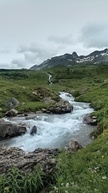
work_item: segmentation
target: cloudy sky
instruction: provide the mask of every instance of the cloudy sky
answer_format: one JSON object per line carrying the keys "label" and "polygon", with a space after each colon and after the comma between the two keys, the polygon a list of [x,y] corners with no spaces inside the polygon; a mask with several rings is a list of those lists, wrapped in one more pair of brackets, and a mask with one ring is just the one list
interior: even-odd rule
{"label": "cloudy sky", "polygon": [[107,48],[108,46],[108,0],[0,0],[0,68],[29,68],[35,64],[39,64],[45,60],[54,56],[72,52],[75,51],[79,54],[87,54],[95,50]]}

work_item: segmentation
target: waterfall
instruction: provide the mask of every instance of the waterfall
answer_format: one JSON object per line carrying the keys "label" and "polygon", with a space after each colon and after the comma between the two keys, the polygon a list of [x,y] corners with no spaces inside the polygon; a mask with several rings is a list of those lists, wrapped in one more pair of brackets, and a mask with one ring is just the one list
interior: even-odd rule
{"label": "waterfall", "polygon": [[48,76],[48,80],[49,84],[52,84],[51,77],[52,79],[52,75],[48,73],[47,72]]}

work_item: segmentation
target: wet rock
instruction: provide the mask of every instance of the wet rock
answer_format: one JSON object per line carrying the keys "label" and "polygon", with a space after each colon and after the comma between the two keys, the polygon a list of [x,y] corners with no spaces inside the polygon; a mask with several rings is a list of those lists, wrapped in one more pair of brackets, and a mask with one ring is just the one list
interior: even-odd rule
{"label": "wet rock", "polygon": [[46,113],[47,111],[47,109],[43,108],[42,109],[42,113]]}
{"label": "wet rock", "polygon": [[4,121],[0,123],[0,139],[2,140],[3,139],[10,138],[14,137],[19,136],[26,133],[26,127],[21,125],[12,124],[11,122],[4,122]]}
{"label": "wet rock", "polygon": [[35,119],[37,116],[33,114],[34,115],[24,115],[26,116],[26,120],[33,119]]}
{"label": "wet rock", "polygon": [[73,106],[67,101],[60,100],[60,102],[55,104],[54,106],[50,106],[47,111],[49,113],[60,114],[69,113],[73,110]]}
{"label": "wet rock", "polygon": [[7,101],[5,105],[8,109],[12,109],[17,107],[19,103],[19,101],[15,98],[13,97],[11,98]]}
{"label": "wet rock", "polygon": [[77,142],[79,141],[75,140],[72,139],[69,143],[68,145],[65,149],[69,151],[69,152],[73,152],[77,151],[83,147]]}
{"label": "wet rock", "polygon": [[[36,111],[36,114],[42,114],[42,110],[38,110],[40,111]],[[37,117],[36,116],[36,118],[37,118]]]}
{"label": "wet rock", "polygon": [[5,113],[5,116],[10,117],[17,116],[18,112],[17,110],[13,109],[10,110]]}
{"label": "wet rock", "polygon": [[68,93],[65,95],[68,97],[72,97],[72,95]]}
{"label": "wet rock", "polygon": [[37,127],[34,125],[31,130],[30,135],[35,135],[37,132]]}
{"label": "wet rock", "polygon": [[84,117],[84,123],[94,126],[98,125],[97,124],[97,117],[96,116],[88,115]]}

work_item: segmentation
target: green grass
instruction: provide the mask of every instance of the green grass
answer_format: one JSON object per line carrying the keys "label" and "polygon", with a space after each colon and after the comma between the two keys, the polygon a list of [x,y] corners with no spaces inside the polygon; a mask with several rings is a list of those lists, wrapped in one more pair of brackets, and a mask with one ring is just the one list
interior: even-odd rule
{"label": "green grass", "polygon": [[20,171],[19,169],[15,168],[10,169],[10,170],[7,174],[0,176],[0,193],[23,193],[21,192],[26,193],[35,193],[39,191],[44,185],[43,178],[44,178],[44,174],[40,167],[38,166],[36,167],[35,167],[33,172],[25,173],[25,174]]}
{"label": "green grass", "polygon": [[95,193],[93,192],[102,193],[107,193],[108,191],[108,130],[104,131],[102,135],[94,142],[86,148],[80,150],[76,153],[72,154],[70,154],[65,151],[64,151],[59,155],[57,168],[57,172],[55,177],[56,179],[56,183],[52,189],[54,189],[49,193],[56,193],[54,192],[63,193]]}
{"label": "green grass", "polygon": [[[72,67],[57,66],[54,68],[49,68],[48,72],[52,74],[52,78],[53,84],[51,85],[48,84],[48,79],[47,70],[38,71],[20,70],[0,70],[0,115],[3,116],[6,111],[5,103],[10,97],[14,97],[18,99],[20,103],[18,109],[19,113],[26,112],[41,110],[43,108],[49,107],[43,103],[43,99],[45,96],[49,96],[52,98],[57,100],[58,95],[59,91],[66,91],[71,93],[75,97],[77,101],[89,102],[90,104],[95,110],[93,114],[97,116],[98,123],[97,128],[92,134],[97,139],[91,144],[84,149],[79,150],[78,153],[70,154],[63,150],[61,154],[58,157],[58,162],[56,170],[56,174],[54,176],[55,179],[53,183],[50,187],[50,193],[56,193],[54,192],[63,193],[103,193],[108,193],[108,65],[75,65]],[[33,92],[37,92],[37,95],[34,95]],[[30,179],[32,179],[32,175],[31,173]],[[34,190],[30,191],[34,193]],[[20,193],[17,190],[16,193]]]}
{"label": "green grass", "polygon": [[1,118],[8,109],[6,109],[5,104],[9,98],[14,97],[20,102],[20,104],[18,108],[19,113],[26,112],[31,112],[29,111],[37,112],[35,111],[40,110],[43,108],[47,108],[48,106],[43,103],[43,98],[49,96],[54,99],[58,98],[57,97],[57,87],[56,89],[54,85],[53,88],[48,84],[48,76],[46,72],[40,71],[20,70],[1,70],[0,73],[0,106],[1,110],[0,112]]}

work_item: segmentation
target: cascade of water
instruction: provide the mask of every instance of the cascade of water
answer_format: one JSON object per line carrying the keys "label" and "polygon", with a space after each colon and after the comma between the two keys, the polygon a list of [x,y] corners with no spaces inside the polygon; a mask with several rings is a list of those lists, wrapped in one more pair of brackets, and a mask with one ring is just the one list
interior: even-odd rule
{"label": "cascade of water", "polygon": [[52,84],[51,77],[52,79],[52,75],[48,73],[48,80],[49,84]]}
{"label": "cascade of water", "polygon": [[[67,145],[71,138],[76,138],[81,144],[82,145],[87,145],[87,143],[90,143],[90,139],[88,135],[91,131],[92,127],[87,125],[83,123],[83,119],[86,114],[90,114],[93,110],[94,109],[90,108],[88,103],[79,102],[75,102],[73,97],[68,93],[60,92],[60,96],[63,100],[68,101],[74,106],[73,111],[70,113],[59,115],[45,114],[41,114],[37,116],[33,119],[25,120],[24,118],[18,117],[12,119],[11,121],[13,122],[22,123],[26,125],[27,129],[27,133],[24,135],[17,137],[4,141],[4,145],[8,146],[17,147],[18,147],[26,151],[32,151],[36,149],[37,148],[53,148],[62,147]],[[31,136],[30,134],[31,130],[34,125],[37,127],[37,132],[35,135]]]}

